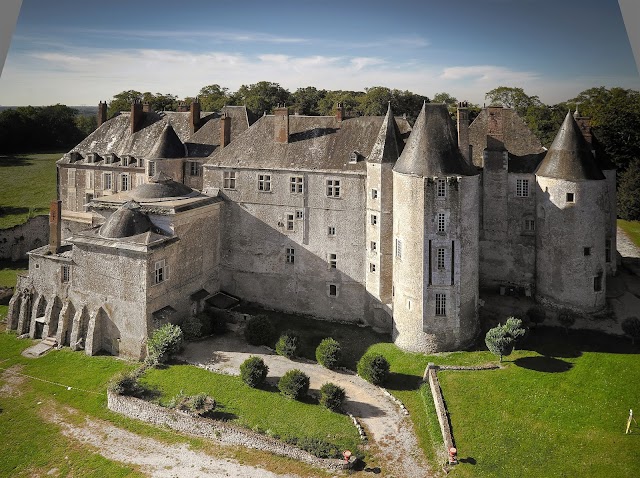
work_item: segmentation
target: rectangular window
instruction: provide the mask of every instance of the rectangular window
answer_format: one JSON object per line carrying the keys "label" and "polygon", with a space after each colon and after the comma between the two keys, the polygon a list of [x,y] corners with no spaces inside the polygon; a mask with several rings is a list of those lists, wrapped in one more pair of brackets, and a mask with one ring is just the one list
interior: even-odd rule
{"label": "rectangular window", "polygon": [[332,269],[336,269],[337,267],[337,255],[332,253],[330,253],[328,258],[329,268]]}
{"label": "rectangular window", "polygon": [[135,174],[136,180],[136,185],[138,186],[144,184],[144,175],[142,174]]}
{"label": "rectangular window", "polygon": [[373,213],[370,218],[370,221],[371,225],[377,225],[377,215],[373,215]]}
{"label": "rectangular window", "polygon": [[86,171],[86,189],[93,189],[94,187],[94,171]]}
{"label": "rectangular window", "polygon": [[445,214],[443,213],[437,213],[437,232],[445,232]]}
{"label": "rectangular window", "polygon": [[395,254],[396,258],[401,259],[402,257],[402,243],[401,239],[396,239],[395,242],[395,246],[396,251]]}
{"label": "rectangular window", "polygon": [[566,193],[566,202],[569,203],[573,203],[575,202],[575,198],[574,193]]}
{"label": "rectangular window", "polygon": [[299,176],[293,176],[291,177],[290,178],[290,193],[302,193],[303,191],[303,177]]}
{"label": "rectangular window", "polygon": [[612,261],[611,246],[611,239],[606,239],[605,244],[605,259],[607,263],[610,263]]}
{"label": "rectangular window", "polygon": [[165,259],[155,262],[154,269],[154,284],[159,284],[167,280],[167,272],[165,263]]}
{"label": "rectangular window", "polygon": [[71,187],[75,188],[76,180],[76,170],[74,169],[68,169],[68,186]]}
{"label": "rectangular window", "polygon": [[583,250],[583,255],[586,256],[590,256],[591,254],[591,247],[584,247]]}
{"label": "rectangular window", "polygon": [[438,179],[437,182],[437,197],[446,197],[446,180],[444,179]]}
{"label": "rectangular window", "polygon": [[529,197],[529,180],[527,179],[517,179],[516,182],[516,196],[519,197]]}
{"label": "rectangular window", "polygon": [[156,163],[153,161],[149,161],[148,164],[148,176],[151,177],[155,175],[156,173]]}
{"label": "rectangular window", "polygon": [[271,191],[271,176],[269,175],[258,175],[258,190],[266,192]]}
{"label": "rectangular window", "polygon": [[525,219],[525,231],[529,231],[530,232],[535,231],[535,220],[533,219]]}
{"label": "rectangular window", "polygon": [[286,251],[286,263],[293,264],[295,261],[295,252],[294,248],[287,248]]}
{"label": "rectangular window", "polygon": [[304,215],[304,214],[303,210],[296,210],[296,219],[303,219]]}
{"label": "rectangular window", "polygon": [[121,159],[121,164],[124,168],[125,167],[129,165],[129,156],[123,156]]}
{"label": "rectangular window", "polygon": [[112,175],[109,171],[109,173],[104,173],[103,176],[103,190],[111,190],[112,188]]}
{"label": "rectangular window", "polygon": [[340,198],[340,180],[327,180],[326,183],[326,193],[328,197]]}
{"label": "rectangular window", "polygon": [[376,270],[376,265],[374,263],[370,263],[370,272],[374,273]]}
{"label": "rectangular window", "polygon": [[377,199],[378,197],[378,193],[377,189],[372,189],[371,192],[371,198],[373,199]]}
{"label": "rectangular window", "polygon": [[595,292],[599,292],[602,291],[602,273],[601,273],[594,277],[594,290]]}
{"label": "rectangular window", "polygon": [[370,249],[373,253],[374,252],[377,250],[377,243],[375,241],[371,241],[370,245]]}
{"label": "rectangular window", "polygon": [[236,172],[234,171],[224,171],[223,174],[223,189],[236,189]]}
{"label": "rectangular window", "polygon": [[70,273],[71,275],[70,265],[63,265],[62,267],[62,271],[61,278],[63,283],[67,283],[70,282]]}
{"label": "rectangular window", "polygon": [[444,269],[445,267],[445,249],[443,248],[437,248],[436,252],[437,262],[437,268],[440,269]]}
{"label": "rectangular window", "polygon": [[121,191],[128,191],[129,189],[130,178],[128,173],[124,173],[122,174],[121,175]]}
{"label": "rectangular window", "polygon": [[191,161],[190,163],[189,161],[189,170],[190,176],[201,176],[202,172],[201,164],[199,162],[195,161]]}
{"label": "rectangular window", "polygon": [[335,284],[329,284],[329,296],[336,297],[337,295],[337,285]]}
{"label": "rectangular window", "polygon": [[294,214],[287,214],[286,219],[286,230],[291,231],[295,230],[294,229]]}
{"label": "rectangular window", "polygon": [[435,303],[436,301],[435,308],[435,315],[438,316],[446,316],[446,294],[442,293],[436,293],[435,296]]}
{"label": "rectangular window", "polygon": [[327,232],[328,236],[334,236],[336,235],[336,231],[335,227],[331,226],[328,226],[328,228]]}

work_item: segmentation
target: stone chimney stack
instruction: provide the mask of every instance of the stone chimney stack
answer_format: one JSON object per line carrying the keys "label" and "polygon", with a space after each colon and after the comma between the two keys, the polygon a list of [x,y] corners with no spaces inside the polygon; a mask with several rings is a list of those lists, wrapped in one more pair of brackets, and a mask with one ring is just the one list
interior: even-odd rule
{"label": "stone chimney stack", "polygon": [[274,138],[276,142],[281,143],[289,143],[289,109],[285,106],[279,107],[274,109]]}
{"label": "stone chimney stack", "polygon": [[459,102],[457,110],[457,120],[458,142],[459,149],[469,164],[471,164],[469,136],[469,119],[468,102]]}
{"label": "stone chimney stack", "polygon": [[343,104],[341,103],[337,103],[336,110],[336,118],[338,122],[342,122],[342,120],[346,118],[345,114],[345,110]]}
{"label": "stone chimney stack", "polygon": [[224,148],[230,143],[231,125],[231,118],[224,113],[223,114],[220,120],[220,148]]}
{"label": "stone chimney stack", "polygon": [[149,102],[144,102],[143,104],[142,111],[145,113],[150,113],[151,111],[151,106]]}
{"label": "stone chimney stack", "polygon": [[62,221],[61,216],[62,204],[62,200],[53,200],[50,204],[49,227],[50,225],[49,246],[51,254],[55,254],[60,251],[61,243],[61,231]]}
{"label": "stone chimney stack", "polygon": [[201,109],[199,99],[195,98],[192,102],[190,106],[191,118],[190,116],[191,130],[192,135],[198,130],[200,126],[200,117]]}
{"label": "stone chimney stack", "polygon": [[177,112],[188,112],[189,110],[189,106],[185,105],[187,104],[183,102],[179,102],[177,106]]}
{"label": "stone chimney stack", "polygon": [[105,102],[100,101],[98,106],[97,121],[97,127],[99,127],[104,123],[107,121],[107,103]]}
{"label": "stone chimney stack", "polygon": [[143,109],[141,100],[137,99],[132,102],[131,108],[130,121],[130,126],[132,134],[139,131],[142,122],[143,114]]}

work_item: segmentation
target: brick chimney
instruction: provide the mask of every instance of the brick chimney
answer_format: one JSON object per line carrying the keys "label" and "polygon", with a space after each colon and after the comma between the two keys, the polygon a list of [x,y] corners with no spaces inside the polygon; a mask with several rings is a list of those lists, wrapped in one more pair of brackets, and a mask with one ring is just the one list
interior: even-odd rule
{"label": "brick chimney", "polygon": [[338,122],[340,122],[344,119],[346,119],[344,107],[342,103],[337,103],[336,110],[336,118]]}
{"label": "brick chimney", "polygon": [[289,143],[289,111],[286,106],[280,107],[274,109],[274,138],[276,142],[281,143]]}
{"label": "brick chimney", "polygon": [[201,112],[199,100],[200,99],[196,98],[191,102],[190,109],[191,117],[190,115],[191,131],[192,134],[198,130],[200,126],[200,112]]}
{"label": "brick chimney", "polygon": [[503,106],[491,106],[487,108],[488,117],[487,126],[487,149],[493,151],[504,151],[503,111]]}
{"label": "brick chimney", "polygon": [[471,163],[469,143],[469,119],[468,102],[459,102],[457,110],[457,119],[458,141],[459,148],[468,163]]}
{"label": "brick chimney", "polygon": [[131,108],[130,121],[130,126],[132,134],[140,130],[141,122],[142,124],[143,112],[142,103],[138,98],[132,102]]}
{"label": "brick chimney", "polygon": [[220,119],[220,147],[223,148],[227,146],[230,142],[231,126],[231,118],[224,113],[223,113]]}
{"label": "brick chimney", "polygon": [[187,106],[187,104],[183,102],[179,102],[177,108],[177,112],[188,112],[189,110],[189,106]]}
{"label": "brick chimney", "polygon": [[151,110],[151,106],[149,102],[144,102],[142,107],[142,111],[145,113],[149,113],[153,110]]}
{"label": "brick chimney", "polygon": [[61,247],[61,230],[62,222],[61,218],[62,202],[61,200],[53,200],[50,204],[49,227],[50,225],[49,246],[51,254],[55,254],[59,252]]}
{"label": "brick chimney", "polygon": [[97,127],[99,127],[104,123],[107,121],[107,103],[105,102],[100,101],[98,106],[97,121]]}

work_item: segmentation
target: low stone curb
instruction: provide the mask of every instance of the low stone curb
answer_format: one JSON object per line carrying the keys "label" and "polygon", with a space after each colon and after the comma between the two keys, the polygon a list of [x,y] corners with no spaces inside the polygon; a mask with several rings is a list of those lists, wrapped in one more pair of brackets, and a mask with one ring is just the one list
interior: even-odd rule
{"label": "low stone curb", "polygon": [[347,414],[351,419],[359,434],[361,440],[366,442],[368,438],[364,429],[355,416],[348,412],[346,412]]}
{"label": "low stone curb", "polygon": [[265,451],[304,462],[311,465],[332,471],[348,469],[354,465],[355,457],[346,463],[344,460],[319,458],[305,451],[271,437],[262,435],[226,422],[195,416],[182,411],[172,410],[137,398],[119,395],[108,392],[108,407],[111,411],[158,426],[166,426],[176,431],[210,439],[229,445],[237,445]]}
{"label": "low stone curb", "polygon": [[389,398],[397,405],[398,405],[404,415],[408,416],[409,414],[408,410],[406,408],[403,403],[384,388],[380,387],[383,393]]}

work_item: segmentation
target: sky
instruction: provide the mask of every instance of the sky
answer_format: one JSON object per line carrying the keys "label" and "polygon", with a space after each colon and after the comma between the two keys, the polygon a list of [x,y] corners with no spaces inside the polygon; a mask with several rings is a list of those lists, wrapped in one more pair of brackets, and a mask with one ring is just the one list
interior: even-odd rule
{"label": "sky", "polygon": [[640,89],[640,80],[617,0],[402,0],[324,1],[140,0],[24,0],[0,80],[0,105],[45,105],[59,103],[70,105],[95,105],[126,89],[193,97],[204,85],[218,84],[234,92],[243,84],[270,80],[292,91],[310,85],[322,89],[362,90],[376,85],[397,88],[432,97],[436,93],[445,91],[460,99],[483,105],[485,93],[498,86],[522,87],[528,95],[538,95],[543,102],[553,104],[573,97],[586,88],[601,86]]}

